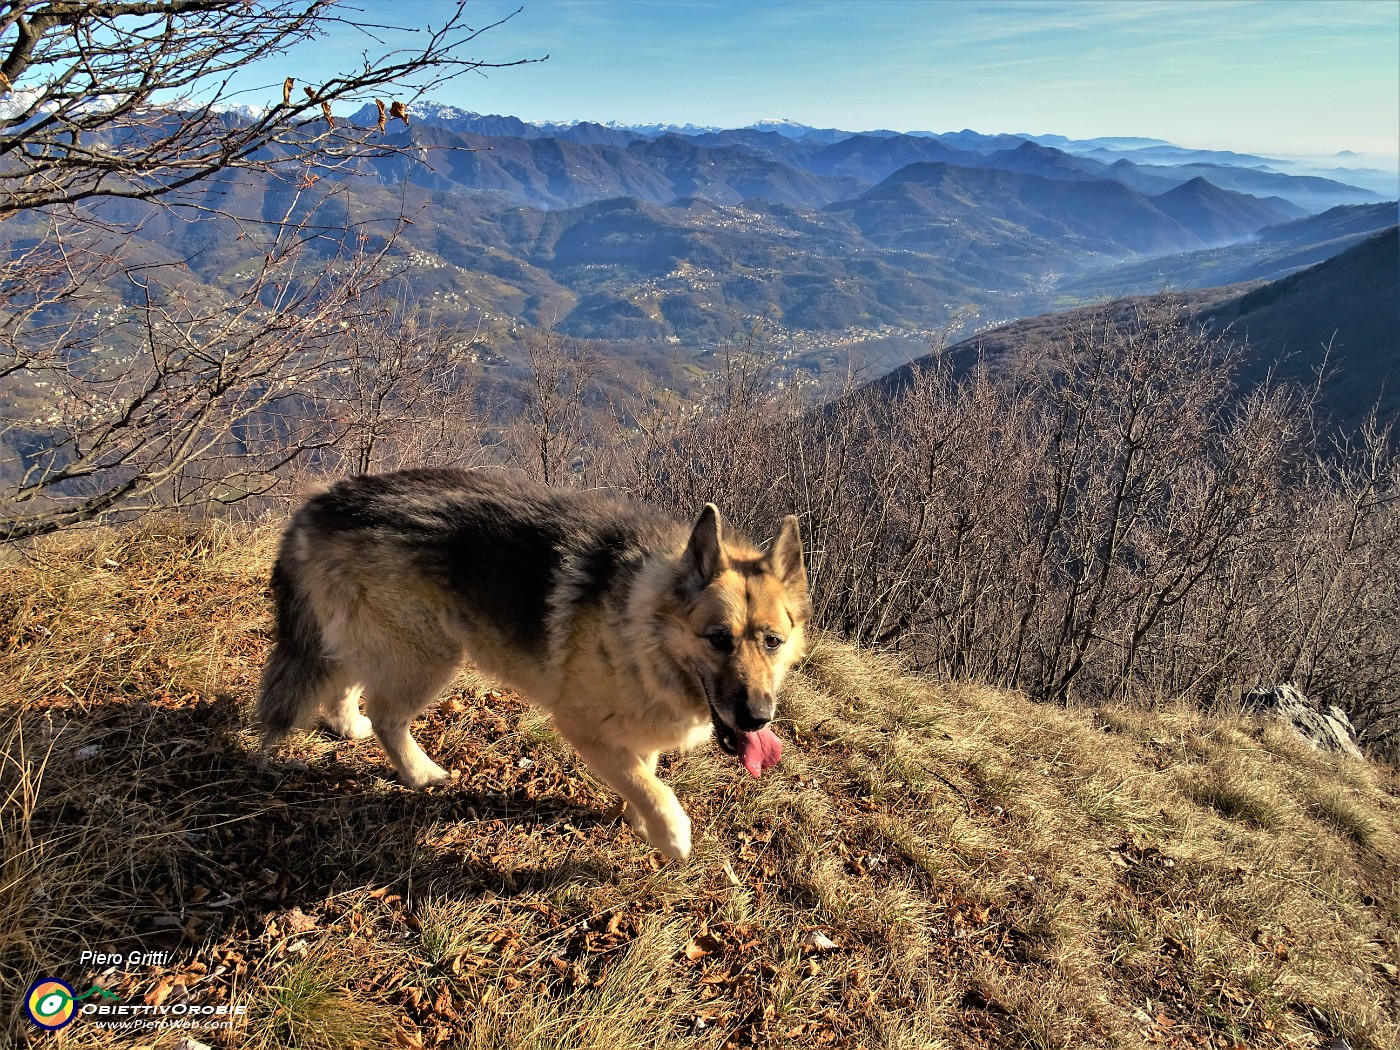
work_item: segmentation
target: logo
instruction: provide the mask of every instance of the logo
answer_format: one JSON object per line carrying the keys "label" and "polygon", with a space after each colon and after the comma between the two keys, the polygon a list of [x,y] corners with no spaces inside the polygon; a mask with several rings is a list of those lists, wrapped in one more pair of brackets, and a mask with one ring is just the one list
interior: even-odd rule
{"label": "logo", "polygon": [[71,1023],[78,1011],[77,1005],[94,996],[113,1002],[120,1002],[120,998],[95,984],[81,995],[76,995],[70,985],[56,978],[42,978],[32,984],[25,998],[25,1010],[31,1021],[47,1031],[58,1031]]}
{"label": "logo", "polygon": [[122,997],[94,983],[83,994],[76,994],[72,986],[57,978],[45,977],[37,980],[29,987],[24,999],[24,1012],[33,1023],[44,1031],[56,1032],[65,1028],[81,1014],[97,1027],[150,1029],[203,1027],[229,1029],[233,1019],[244,1016],[248,1007],[240,1003],[210,1003],[188,1002],[146,1004],[122,1002]]}
{"label": "logo", "polygon": [[76,1013],[75,996],[72,988],[63,981],[51,978],[43,978],[31,984],[25,999],[25,1009],[31,1021],[46,1031],[57,1031],[70,1024]]}

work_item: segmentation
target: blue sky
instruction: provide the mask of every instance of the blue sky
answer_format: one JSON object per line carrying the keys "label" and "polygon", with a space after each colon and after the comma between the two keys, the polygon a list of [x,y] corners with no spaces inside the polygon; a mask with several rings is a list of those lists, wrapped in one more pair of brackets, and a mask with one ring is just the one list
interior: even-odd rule
{"label": "blue sky", "polygon": [[[469,76],[434,91],[435,98],[466,109],[540,120],[584,119],[742,126],[761,118],[787,118],[824,128],[1053,133],[1071,136],[1145,135],[1190,146],[1283,154],[1330,154],[1345,148],[1400,163],[1400,2],[1388,0],[739,0],[471,0],[467,16],[472,25],[490,23],[523,6],[519,14],[474,41],[473,56],[493,62],[550,56],[546,63]],[[456,5],[440,0],[351,0],[357,20],[404,25],[438,24]],[[377,43],[343,28],[326,41],[293,56],[303,81]],[[265,81],[280,86],[285,58]]]}

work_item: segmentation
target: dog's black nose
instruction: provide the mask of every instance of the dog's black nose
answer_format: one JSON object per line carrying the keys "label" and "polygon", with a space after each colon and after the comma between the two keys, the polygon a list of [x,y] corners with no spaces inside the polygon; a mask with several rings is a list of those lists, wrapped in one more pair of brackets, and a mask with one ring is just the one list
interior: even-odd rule
{"label": "dog's black nose", "polygon": [[751,697],[736,704],[735,717],[738,728],[745,731],[755,731],[761,729],[771,721],[775,713],[775,700],[769,693]]}

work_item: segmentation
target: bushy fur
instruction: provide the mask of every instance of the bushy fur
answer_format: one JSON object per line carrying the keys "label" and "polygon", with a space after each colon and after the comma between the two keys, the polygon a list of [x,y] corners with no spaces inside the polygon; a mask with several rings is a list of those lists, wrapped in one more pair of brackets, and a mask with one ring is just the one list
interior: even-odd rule
{"label": "bushy fur", "polygon": [[657,848],[680,860],[691,850],[689,819],[654,771],[660,751],[693,748],[714,732],[724,744],[771,721],[784,672],[803,649],[803,629],[810,612],[797,520],[789,516],[766,554],[724,532],[717,509],[708,504],[689,530],[642,508],[598,493],[547,488],[499,471],[428,469],[347,479],[308,501],[293,517],[283,537],[272,579],[278,639],[263,672],[257,711],[267,745],[321,714],[333,730],[350,737],[377,736],[405,783],[420,788],[449,778],[414,741],[408,726],[450,680],[464,656],[544,708],[593,771],[631,803],[630,820]]}

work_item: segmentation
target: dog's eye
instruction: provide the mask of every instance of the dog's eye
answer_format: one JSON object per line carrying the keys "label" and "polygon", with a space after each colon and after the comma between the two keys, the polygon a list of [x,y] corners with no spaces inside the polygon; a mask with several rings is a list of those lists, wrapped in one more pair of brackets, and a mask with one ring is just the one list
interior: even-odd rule
{"label": "dog's eye", "polygon": [[768,650],[773,651],[781,647],[784,641],[781,637],[773,634],[767,634],[764,638],[764,644]]}
{"label": "dog's eye", "polygon": [[707,634],[706,638],[715,649],[724,652],[730,652],[733,648],[733,636],[728,630],[717,630]]}

